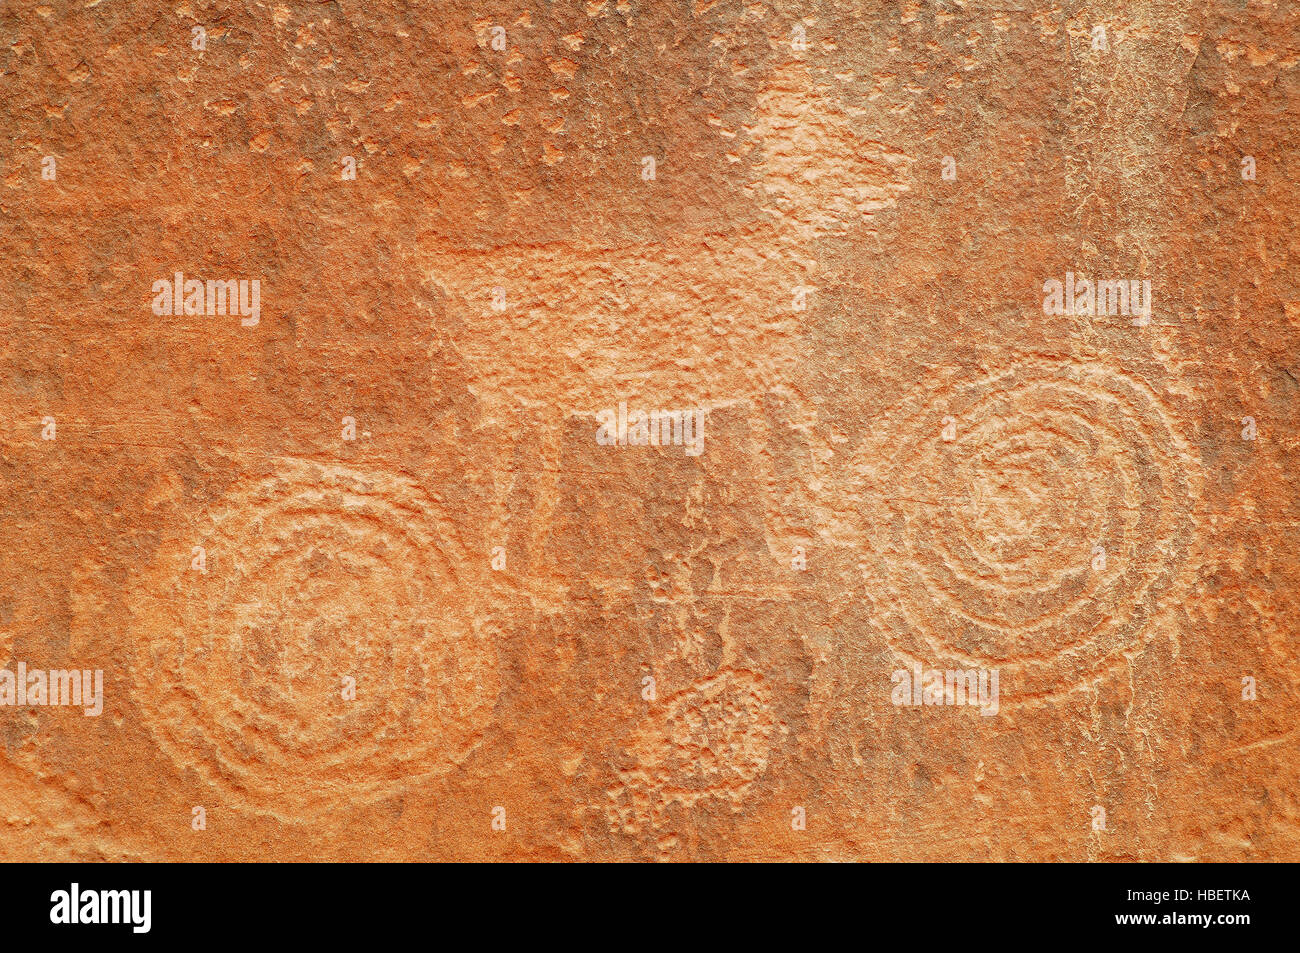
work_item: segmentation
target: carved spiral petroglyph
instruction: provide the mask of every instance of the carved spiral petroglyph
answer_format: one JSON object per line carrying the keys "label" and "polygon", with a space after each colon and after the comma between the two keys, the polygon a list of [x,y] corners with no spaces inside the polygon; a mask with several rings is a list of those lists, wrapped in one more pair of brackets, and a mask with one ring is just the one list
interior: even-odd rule
{"label": "carved spiral petroglyph", "polygon": [[[199,526],[202,537],[163,546],[142,591],[152,602],[137,640],[134,676],[137,702],[163,751],[240,805],[290,818],[310,817],[329,807],[384,797],[419,779],[445,774],[475,747],[491,716],[497,690],[497,655],[490,627],[474,604],[477,580],[466,576],[470,562],[456,557],[440,508],[417,483],[400,476],[292,460],[280,462],[272,476],[250,482],[229,494]],[[191,569],[191,542],[206,549],[206,574]],[[344,678],[355,678],[355,701],[343,698]]]}
{"label": "carved spiral petroglyph", "polygon": [[1167,606],[1190,536],[1192,457],[1181,445],[1153,388],[1109,365],[1038,359],[990,374],[951,374],[926,385],[882,425],[854,461],[853,477],[872,552],[863,566],[891,642],[898,654],[929,665],[950,662],[1012,669],[1017,695],[1050,695],[1073,688],[1091,677],[1104,662],[1138,643],[1149,620]]}

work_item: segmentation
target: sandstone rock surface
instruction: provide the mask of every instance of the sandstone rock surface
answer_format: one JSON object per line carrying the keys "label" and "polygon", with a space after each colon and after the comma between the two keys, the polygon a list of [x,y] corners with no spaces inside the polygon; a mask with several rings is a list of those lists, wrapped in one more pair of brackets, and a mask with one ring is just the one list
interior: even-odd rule
{"label": "sandstone rock surface", "polygon": [[[0,857],[7,860],[1299,860],[1300,362],[1300,8],[1285,2],[978,3],[678,0],[171,3],[17,0],[0,16],[0,667],[103,673],[102,712],[0,698]],[[1149,281],[1148,314],[1045,307],[1049,282]],[[996,698],[924,692],[929,671],[969,673]],[[158,291],[177,274],[201,283],[189,306]],[[676,413],[641,446],[636,412]]]}

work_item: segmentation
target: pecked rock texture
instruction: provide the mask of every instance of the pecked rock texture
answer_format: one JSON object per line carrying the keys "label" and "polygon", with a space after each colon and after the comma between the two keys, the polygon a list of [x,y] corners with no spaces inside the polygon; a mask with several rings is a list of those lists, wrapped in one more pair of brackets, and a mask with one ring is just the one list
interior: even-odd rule
{"label": "pecked rock texture", "polygon": [[[265,3],[16,0],[0,11],[0,663],[0,859],[216,860],[1300,860],[1300,476],[1300,8],[1289,2],[964,3],[629,0]],[[27,678],[102,671],[101,714],[48,687],[42,705]]]}

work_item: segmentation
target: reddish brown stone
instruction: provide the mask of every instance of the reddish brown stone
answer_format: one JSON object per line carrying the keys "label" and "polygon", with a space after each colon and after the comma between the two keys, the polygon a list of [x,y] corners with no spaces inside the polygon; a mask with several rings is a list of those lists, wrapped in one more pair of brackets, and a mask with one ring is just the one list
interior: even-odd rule
{"label": "reddish brown stone", "polygon": [[[1123,2],[1102,12],[1008,4],[639,2],[210,5],[28,1],[0,10],[0,221],[0,667],[103,671],[103,714],[68,706],[0,704],[0,855],[7,859],[769,859],[1298,860],[1297,528],[1299,14],[1286,4]],[[1044,313],[1045,283],[1067,277],[1150,281],[1151,317]],[[629,410],[705,411],[701,445],[605,446],[597,429],[623,402]],[[156,280],[259,281],[259,314],[155,314]],[[998,674],[997,705],[896,704],[912,667]]]}

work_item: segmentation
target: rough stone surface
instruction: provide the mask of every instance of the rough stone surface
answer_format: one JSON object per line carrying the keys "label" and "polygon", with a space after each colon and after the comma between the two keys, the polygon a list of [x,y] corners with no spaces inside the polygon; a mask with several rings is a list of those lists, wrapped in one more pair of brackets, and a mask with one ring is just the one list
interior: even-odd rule
{"label": "rough stone surface", "polygon": [[[102,715],[69,706],[0,705],[0,859],[803,859],[1300,860],[1297,325],[1300,321],[1300,7],[1285,0],[1087,3],[633,2],[244,3],[17,0],[0,11],[0,666],[104,671]],[[598,414],[623,402],[633,409],[706,409],[703,450],[598,443]],[[1044,313],[1045,283],[1067,275],[1151,281],[1152,316]],[[232,314],[155,314],[155,282],[174,276],[260,281],[260,322]],[[998,707],[898,704],[895,671],[997,671]]]}

